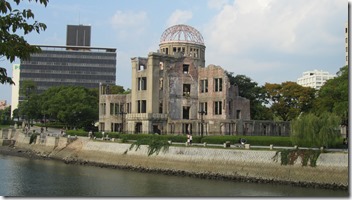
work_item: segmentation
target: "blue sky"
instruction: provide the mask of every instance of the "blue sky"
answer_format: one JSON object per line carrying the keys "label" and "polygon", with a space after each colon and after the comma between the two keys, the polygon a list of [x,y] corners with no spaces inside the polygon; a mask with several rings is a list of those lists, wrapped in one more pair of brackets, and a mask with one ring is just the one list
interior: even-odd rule
{"label": "blue sky", "polygon": [[[131,0],[127,1],[119,0],[51,0],[46,7],[37,3],[22,2],[21,7],[31,8],[35,14],[35,19],[47,25],[47,30],[39,34],[31,33],[25,37],[29,43],[45,45],[66,45],[66,26],[80,24],[91,25],[92,29],[91,47],[112,47],[118,49],[116,83],[123,86],[127,89],[131,87],[131,57],[146,57],[148,53],[158,49],[160,37],[165,29],[176,24],[186,24],[194,27],[202,33],[206,47],[206,65],[213,64],[221,66],[235,75],[242,74],[249,77],[260,85],[267,83],[281,83],[287,81],[296,81],[304,71],[317,69],[327,71],[334,74],[345,64],[344,26],[347,21],[347,11],[348,1],[344,0],[221,0],[180,0],[176,1],[164,0]],[[11,102],[11,87],[7,85],[0,85],[0,98]],[[0,66],[5,67],[12,77],[12,64],[5,60],[0,60]],[[18,59],[15,63],[19,63]]]}

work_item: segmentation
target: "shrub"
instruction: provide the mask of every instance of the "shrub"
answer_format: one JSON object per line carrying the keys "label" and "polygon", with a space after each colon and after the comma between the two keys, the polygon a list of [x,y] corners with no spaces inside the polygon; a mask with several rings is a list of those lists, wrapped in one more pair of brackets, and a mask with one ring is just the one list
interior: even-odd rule
{"label": "shrub", "polygon": [[339,128],[340,118],[336,115],[332,113],[324,113],[319,116],[318,116],[311,113],[303,115],[298,119],[294,120],[291,123],[292,128],[291,139],[293,144],[301,146],[310,147],[323,147],[321,146],[330,147],[335,147],[339,145],[341,140],[341,136]]}

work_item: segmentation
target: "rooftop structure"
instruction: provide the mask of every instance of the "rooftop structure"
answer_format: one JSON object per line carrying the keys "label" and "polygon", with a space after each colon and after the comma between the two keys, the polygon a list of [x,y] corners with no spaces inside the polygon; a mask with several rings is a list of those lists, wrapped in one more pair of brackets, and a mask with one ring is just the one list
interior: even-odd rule
{"label": "rooftop structure", "polygon": [[189,43],[193,43],[201,45],[204,45],[204,41],[202,36],[200,32],[194,28],[190,26],[181,24],[183,25],[175,25],[171,27],[170,27],[164,31],[160,39],[160,44],[167,43],[178,42]]}
{"label": "rooftop structure", "polygon": [[332,75],[325,71],[319,70],[315,70],[311,71],[307,71],[302,74],[302,77],[298,78],[296,83],[305,87],[309,87],[317,89],[319,89],[324,85],[326,81],[335,77],[335,75]]}

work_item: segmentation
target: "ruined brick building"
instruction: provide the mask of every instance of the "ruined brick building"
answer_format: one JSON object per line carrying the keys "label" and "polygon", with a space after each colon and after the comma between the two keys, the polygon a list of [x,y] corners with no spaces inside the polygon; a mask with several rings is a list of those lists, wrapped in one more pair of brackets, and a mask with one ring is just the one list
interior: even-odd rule
{"label": "ruined brick building", "polygon": [[[280,128],[280,133],[276,133],[277,127],[268,122],[255,122],[250,119],[250,103],[248,99],[239,96],[238,87],[230,84],[224,69],[219,66],[213,65],[205,66],[205,47],[202,35],[193,27],[186,25],[175,25],[165,30],[161,37],[158,51],[149,53],[147,58],[137,57],[131,58],[132,66],[132,88],[130,94],[109,94],[109,85],[101,84],[99,92],[99,130],[109,132],[148,133],[171,134],[216,135],[252,135],[265,126],[265,131],[275,132],[274,135],[286,132]],[[256,123],[259,128],[255,131]],[[262,123],[267,123],[263,127]]]}

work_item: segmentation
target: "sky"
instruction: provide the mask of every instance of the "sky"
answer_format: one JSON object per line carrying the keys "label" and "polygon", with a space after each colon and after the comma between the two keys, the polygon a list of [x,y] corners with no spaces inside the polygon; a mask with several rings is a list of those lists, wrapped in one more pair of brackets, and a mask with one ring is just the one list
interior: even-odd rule
{"label": "sky", "polygon": [[[213,64],[220,66],[234,75],[244,75],[250,78],[260,86],[266,83],[280,83],[288,81],[296,82],[303,72],[317,69],[336,74],[345,64],[345,24],[348,19],[348,0],[207,0],[126,0],[50,0],[46,7],[38,3],[23,1],[20,5],[19,9],[30,8],[35,13],[35,20],[47,24],[47,29],[39,34],[34,32],[24,36],[30,44],[43,45],[66,45],[66,26],[82,24],[91,26],[91,47],[108,47],[117,48],[116,84],[121,85],[126,89],[131,87],[131,57],[147,57],[148,53],[157,51],[161,35],[168,27],[178,24],[187,24],[197,29],[202,34],[206,48],[205,56],[206,66]],[[11,105],[11,85],[0,85],[0,100],[5,100]],[[21,63],[18,59],[13,63],[1,59],[0,66],[6,68],[8,75],[12,77],[12,64]]]}

